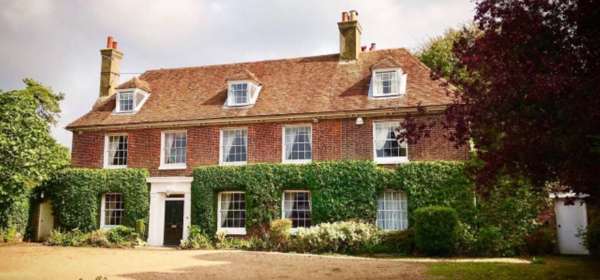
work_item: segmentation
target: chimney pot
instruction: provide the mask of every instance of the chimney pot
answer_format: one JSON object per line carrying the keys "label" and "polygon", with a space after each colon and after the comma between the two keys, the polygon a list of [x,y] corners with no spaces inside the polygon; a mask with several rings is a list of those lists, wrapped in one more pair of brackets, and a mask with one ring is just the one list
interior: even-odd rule
{"label": "chimney pot", "polygon": [[113,43],[113,39],[114,40],[112,36],[108,36],[107,39],[107,43],[106,48],[112,48]]}
{"label": "chimney pot", "polygon": [[374,51],[376,48],[376,43],[371,43],[371,45],[369,51]]}
{"label": "chimney pot", "polygon": [[361,46],[361,51],[364,52],[367,50],[367,46]]}
{"label": "chimney pot", "polygon": [[117,41],[113,41],[112,44],[112,49],[115,49],[115,51],[118,47],[118,42]]}
{"label": "chimney pot", "polygon": [[344,22],[348,21],[348,12],[344,11],[343,13],[342,11],[342,17],[341,21]]}
{"label": "chimney pot", "polygon": [[352,10],[349,12],[350,16],[350,21],[357,21],[358,19],[358,12],[356,10]]}

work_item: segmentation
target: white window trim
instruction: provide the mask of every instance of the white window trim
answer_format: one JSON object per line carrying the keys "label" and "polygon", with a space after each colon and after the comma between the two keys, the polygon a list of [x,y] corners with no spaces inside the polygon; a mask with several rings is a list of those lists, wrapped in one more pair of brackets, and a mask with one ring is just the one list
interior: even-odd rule
{"label": "white window trim", "polygon": [[[149,93],[143,90],[135,88],[131,88],[127,89],[118,89],[115,97],[115,101],[116,105],[113,114],[134,114],[138,112],[145,103],[149,97]],[[121,111],[120,108],[120,94],[123,93],[132,93],[133,95],[133,109],[131,110],[125,111]],[[144,97],[141,102],[137,103],[136,102],[136,94],[142,94]]]}
{"label": "white window trim", "polygon": [[[397,98],[406,95],[407,79],[407,74],[400,68],[383,68],[381,69],[376,69],[372,71],[371,81],[369,91],[369,98],[381,99],[392,98]],[[376,80],[376,74],[383,72],[395,71],[398,76],[398,83],[397,87],[399,91],[395,93],[385,94],[377,92],[375,84]]]}
{"label": "white window trim", "polygon": [[105,212],[106,210],[105,201],[106,203],[105,198],[106,194],[120,194],[122,198],[123,197],[123,193],[110,192],[102,194],[101,199],[100,226],[101,229],[109,229],[119,226],[117,225],[106,225],[105,223],[105,219],[106,215]]}
{"label": "white window trim", "polygon": [[[281,211],[281,217],[282,219],[286,219],[285,214],[285,194],[287,193],[291,193],[308,192],[310,197],[309,205],[310,207],[309,209],[311,213],[311,225],[312,223],[312,193],[308,190],[285,190],[282,192]],[[290,228],[290,233],[295,234],[300,229],[306,227],[299,227],[293,228],[294,227]]]}
{"label": "white window trim", "polygon": [[381,120],[377,121],[372,121],[372,134],[373,156],[373,160],[378,164],[400,164],[409,162],[408,155],[409,157],[409,147],[407,142],[406,145],[406,155],[397,157],[386,157],[380,158],[377,156],[376,135],[376,124],[381,123],[394,123],[401,127],[401,120]]}
{"label": "white window trim", "polygon": [[[311,163],[314,156],[313,137],[313,131],[312,124],[308,123],[304,123],[300,124],[296,124],[284,125],[282,127],[282,138],[281,136],[282,142],[282,163],[293,164],[306,164]],[[310,129],[311,158],[311,159],[295,160],[288,160],[286,156],[286,142],[285,144],[286,137],[285,132],[286,128],[293,128],[295,127],[309,127]]]}
{"label": "white window trim", "polygon": [[[161,131],[160,160],[159,170],[172,170],[185,169],[187,168],[188,152],[188,148],[189,144],[187,140],[187,130],[168,130],[164,131]],[[169,164],[165,163],[165,135],[169,133],[182,133],[182,132],[186,134],[186,163],[175,163]]]}
{"label": "white window trim", "polygon": [[217,231],[221,231],[226,233],[228,235],[246,235],[246,229],[245,227],[231,228],[225,228],[221,227],[221,198],[222,194],[231,194],[240,193],[245,194],[245,192],[243,191],[224,191],[218,193],[217,210]]}
{"label": "white window trim", "polygon": [[[242,107],[251,105],[255,104],[259,94],[262,88],[262,86],[251,80],[232,80],[227,82],[227,99],[225,105],[228,107]],[[231,91],[232,84],[241,84],[243,83],[247,84],[247,102],[238,104],[234,103],[234,99]],[[251,87],[255,87],[255,91],[252,95]]]}
{"label": "white window trim", "polygon": [[[109,164],[108,154],[109,142],[109,137],[112,136],[128,136],[128,134],[126,133],[107,133],[109,134],[105,134],[104,149],[103,154],[103,168],[108,169],[114,169],[127,168],[127,165],[115,165]],[[129,157],[129,137],[127,140],[128,144],[127,155],[128,158]]]}
{"label": "white window trim", "polygon": [[[220,130],[219,149],[219,165],[226,166],[236,166],[245,165],[247,164],[248,156],[249,156],[248,149],[248,128],[246,127],[229,127],[225,128],[221,128]],[[230,162],[225,162],[223,159],[223,132],[226,131],[239,130],[243,130],[241,129],[246,130],[246,161]]]}
{"label": "white window trim", "polygon": [[[400,231],[408,229],[409,225],[408,212],[408,196],[405,191],[389,189],[385,189],[382,193],[389,192],[397,192],[401,193],[401,197],[400,201],[402,202],[402,196],[404,197],[404,201],[406,205],[406,213],[405,226],[404,228],[396,229],[382,229],[378,227],[379,222],[380,221],[376,220],[375,224],[380,230],[388,232],[395,231]],[[379,213],[379,207],[378,205],[377,212],[377,216]],[[377,199],[378,201],[379,199],[379,195]],[[402,206],[401,204],[401,208],[402,210]]]}

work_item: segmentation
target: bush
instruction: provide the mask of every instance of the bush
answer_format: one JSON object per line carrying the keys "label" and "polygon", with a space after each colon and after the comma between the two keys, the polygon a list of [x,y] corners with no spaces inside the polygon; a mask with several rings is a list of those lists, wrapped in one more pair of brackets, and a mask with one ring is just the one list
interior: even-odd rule
{"label": "bush", "polygon": [[411,228],[406,230],[400,231],[393,231],[385,232],[381,233],[381,242],[376,251],[378,253],[386,253],[408,255],[413,253],[415,245],[414,230]]}
{"label": "bush", "polygon": [[108,239],[107,237],[107,233],[105,230],[99,229],[100,230],[96,230],[89,233],[88,240],[87,240],[88,245],[95,247],[104,247],[108,248],[113,247],[111,243]]}
{"label": "bush", "polygon": [[349,221],[349,222],[324,223],[308,228],[300,228],[290,241],[290,249],[299,252],[321,253],[325,252],[332,253],[354,253],[367,251],[379,243],[379,237],[377,228],[372,224]]}
{"label": "bush", "polygon": [[545,255],[554,253],[555,251],[557,240],[556,230],[555,227],[548,225],[539,228],[526,238],[527,248],[527,252],[531,255]]}
{"label": "bush", "polygon": [[290,237],[290,232],[292,224],[292,221],[288,219],[279,219],[272,221],[270,227],[269,240],[269,244],[272,249],[277,250],[284,250],[287,248]]}
{"label": "bush", "polygon": [[138,219],[136,222],[135,226],[135,230],[138,235],[141,239],[145,240],[146,234],[146,223],[144,219]]}
{"label": "bush", "polygon": [[435,206],[431,206],[417,209],[414,214],[415,222],[415,245],[418,250],[428,255],[449,255],[454,252],[457,244],[458,216],[455,210],[449,207]]}
{"label": "bush", "polygon": [[47,240],[46,244],[54,246],[72,246],[76,247],[81,246],[86,246],[89,235],[80,231],[79,229],[76,229],[68,232],[62,232],[58,230],[53,230]]}
{"label": "bush", "polygon": [[588,225],[584,235],[584,244],[587,248],[592,256],[600,256],[600,218],[594,218]]}
{"label": "bush", "polygon": [[501,231],[501,229],[495,226],[485,226],[480,228],[478,232],[477,239],[474,245],[474,253],[478,255],[485,256],[492,256],[501,255],[501,252],[504,252],[510,245],[508,241],[504,240]]}
{"label": "bush", "polygon": [[77,228],[83,231],[91,231],[99,228],[99,224],[101,196],[105,193],[110,192],[122,193],[124,202],[123,225],[134,228],[138,219],[146,220],[149,212],[149,194],[146,179],[149,173],[145,170],[128,168],[107,170],[103,169],[90,169],[70,168],[59,172],[41,188],[51,199],[56,223],[62,228],[68,230]]}
{"label": "bush", "polygon": [[210,238],[202,232],[202,231],[197,225],[192,225],[189,229],[189,234],[187,239],[182,241],[179,248],[186,249],[208,249],[212,248],[212,243]]}
{"label": "bush", "polygon": [[117,226],[107,231],[107,238],[110,243],[117,247],[135,247],[138,243],[139,236],[133,228],[122,226]]}
{"label": "bush", "polygon": [[132,228],[122,226],[118,226],[108,230],[101,229],[86,233],[83,232],[78,229],[67,231],[53,230],[45,243],[45,244],[55,246],[72,246],[76,247],[81,246],[108,247],[108,248],[117,247],[132,247],[137,245],[141,242],[138,238],[138,236]]}

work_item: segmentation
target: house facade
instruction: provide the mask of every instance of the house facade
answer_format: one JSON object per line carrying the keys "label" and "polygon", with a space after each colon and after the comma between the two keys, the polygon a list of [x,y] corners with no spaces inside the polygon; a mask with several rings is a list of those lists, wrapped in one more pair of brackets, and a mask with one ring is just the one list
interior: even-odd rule
{"label": "house facade", "polygon": [[[74,167],[99,168],[145,168],[149,170],[150,204],[148,243],[152,245],[173,244],[186,237],[191,218],[191,176],[193,168],[212,165],[229,166],[263,163],[298,164],[329,160],[371,160],[381,165],[392,166],[412,161],[435,160],[463,160],[469,156],[466,148],[455,148],[453,143],[444,137],[446,130],[442,126],[431,127],[430,136],[413,145],[397,141],[395,135],[402,130],[401,123],[406,114],[416,113],[418,106],[426,111],[422,118],[436,119],[452,101],[439,81],[431,79],[429,69],[405,49],[376,50],[373,43],[370,48],[362,47],[360,40],[362,31],[356,11],[344,12],[338,26],[340,33],[340,52],[329,55],[207,66],[150,70],[127,82],[119,84],[120,66],[123,54],[110,36],[107,41],[107,47],[101,50],[102,63],[99,98],[90,111],[66,127],[73,132],[72,163]],[[229,234],[245,234],[244,192],[225,192],[218,194],[218,226]],[[377,225],[388,230],[406,228],[406,198],[402,193],[389,191],[381,195]],[[310,192],[299,190],[285,191],[282,200],[282,216],[292,219],[294,227],[310,226]],[[103,194],[100,221],[102,227],[119,225],[124,207],[121,193]]]}

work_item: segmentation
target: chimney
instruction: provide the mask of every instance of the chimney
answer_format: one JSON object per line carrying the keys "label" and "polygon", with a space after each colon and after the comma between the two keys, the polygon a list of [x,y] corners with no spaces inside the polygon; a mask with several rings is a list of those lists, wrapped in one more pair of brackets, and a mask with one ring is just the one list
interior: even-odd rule
{"label": "chimney", "polygon": [[120,62],[123,56],[123,53],[117,49],[118,43],[110,36],[108,36],[106,48],[100,50],[101,54],[101,69],[100,86],[100,90],[99,97],[108,97],[115,93],[115,87],[119,84],[120,70]]}
{"label": "chimney", "polygon": [[338,26],[340,33],[340,51],[339,55],[341,60],[350,61],[358,59],[359,55],[361,51],[360,40],[362,29],[358,21],[358,13],[354,10],[347,12],[342,12],[342,18],[341,22],[338,22]]}
{"label": "chimney", "polygon": [[371,43],[371,45],[369,49],[369,51],[373,51],[376,50],[376,43]]}

